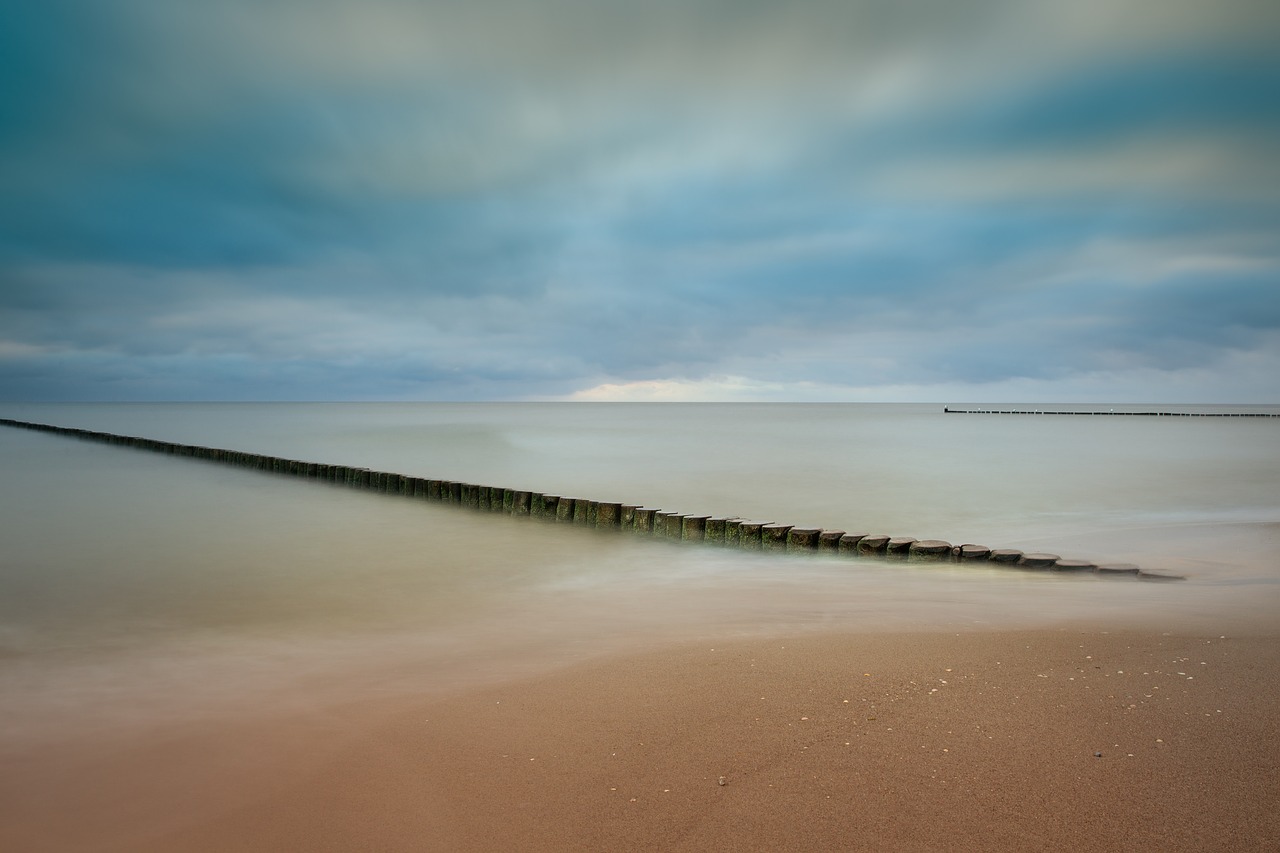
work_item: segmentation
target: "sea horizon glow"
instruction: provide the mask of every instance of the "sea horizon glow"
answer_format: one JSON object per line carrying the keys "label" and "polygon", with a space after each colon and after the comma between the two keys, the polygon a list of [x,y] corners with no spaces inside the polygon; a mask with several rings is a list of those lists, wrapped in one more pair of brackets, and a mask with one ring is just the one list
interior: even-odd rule
{"label": "sea horizon glow", "polygon": [[340,0],[177,4],[145,0],[53,0],[0,9],[0,401],[728,401],[1273,403],[1280,399],[1280,69],[1280,7],[1243,0],[1088,0],[1068,5],[920,0],[894,4],[809,0],[778,6],[709,0],[687,3]]}

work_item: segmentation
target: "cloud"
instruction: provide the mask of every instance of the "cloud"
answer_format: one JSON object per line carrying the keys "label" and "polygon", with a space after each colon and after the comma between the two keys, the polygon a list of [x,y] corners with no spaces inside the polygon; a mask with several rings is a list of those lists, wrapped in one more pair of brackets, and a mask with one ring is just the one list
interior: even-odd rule
{"label": "cloud", "polygon": [[[46,395],[457,398],[601,395],[730,398],[912,394],[1131,386],[1141,376],[1173,395],[1208,386],[1185,376],[1276,358],[1279,202],[1275,195],[1280,67],[1271,56],[1280,16],[1269,4],[1090,0],[1076,4],[827,2],[576,3],[239,0],[197,5],[141,0],[104,4],[56,0],[0,11],[0,340],[0,398]],[[1259,399],[1275,388],[1252,370]]]}

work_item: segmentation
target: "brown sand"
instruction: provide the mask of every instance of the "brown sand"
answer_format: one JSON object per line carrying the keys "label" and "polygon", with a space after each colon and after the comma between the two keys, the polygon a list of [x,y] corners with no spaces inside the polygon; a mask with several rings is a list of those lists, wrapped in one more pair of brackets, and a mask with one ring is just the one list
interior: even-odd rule
{"label": "brown sand", "polygon": [[1083,627],[1030,632],[846,635],[707,643],[582,664],[553,674],[445,697],[386,698],[233,722],[228,720],[39,748],[8,757],[0,778],[0,850],[310,851],[315,850],[884,850],[1280,851],[1280,637],[1124,633]]}

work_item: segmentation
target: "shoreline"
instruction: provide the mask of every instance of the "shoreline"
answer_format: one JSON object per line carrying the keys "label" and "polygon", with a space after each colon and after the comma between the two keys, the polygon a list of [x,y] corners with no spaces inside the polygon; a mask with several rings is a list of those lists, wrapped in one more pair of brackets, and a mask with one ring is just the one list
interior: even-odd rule
{"label": "shoreline", "polygon": [[1268,850],[1280,843],[1280,714],[1280,633],[1258,628],[1241,636],[1123,629],[1109,622],[1042,629],[923,633],[841,633],[680,643],[593,659],[539,675],[439,696],[360,697],[284,713],[249,706],[238,715],[146,730],[98,744],[50,745],[6,760],[0,838],[9,849],[196,850],[494,850],[577,850],[884,849]]}

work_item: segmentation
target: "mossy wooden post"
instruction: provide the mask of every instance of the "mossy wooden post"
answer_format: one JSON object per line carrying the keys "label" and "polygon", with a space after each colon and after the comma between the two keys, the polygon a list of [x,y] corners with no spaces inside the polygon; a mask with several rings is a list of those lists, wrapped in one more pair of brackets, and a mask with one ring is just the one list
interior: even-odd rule
{"label": "mossy wooden post", "polygon": [[596,513],[596,527],[600,529],[619,529],[621,521],[622,504],[613,502],[598,502]]}
{"label": "mossy wooden post", "polygon": [[706,532],[706,526],[709,516],[702,516],[688,515],[683,518],[681,529],[681,539],[685,541],[704,541]]}
{"label": "mossy wooden post", "polygon": [[562,496],[557,504],[555,517],[557,521],[564,523],[572,523],[575,511],[576,498]]}
{"label": "mossy wooden post", "polygon": [[704,541],[710,544],[722,546],[725,544],[725,531],[727,519],[719,517],[710,517],[706,520],[704,532]]}
{"label": "mossy wooden post", "polygon": [[559,511],[559,504],[563,496],[543,494],[542,499],[542,510],[539,517],[550,520],[557,520]]}
{"label": "mossy wooden post", "polygon": [[761,526],[761,545],[763,550],[770,551],[782,551],[786,549],[787,537],[788,532],[792,529],[793,525],[773,523]]}
{"label": "mossy wooden post", "polygon": [[1034,553],[1030,554],[1024,554],[1018,561],[1017,566],[1029,569],[1047,569],[1051,568],[1058,562],[1059,558],[1057,555],[1041,553]]}
{"label": "mossy wooden post", "polygon": [[633,529],[636,533],[650,535],[655,534],[655,527],[656,517],[660,510],[656,508],[644,507],[637,507],[634,512]]}
{"label": "mossy wooden post", "polygon": [[662,535],[669,539],[678,540],[681,538],[683,525],[684,513],[676,512],[662,512],[657,515],[662,521]]}
{"label": "mossy wooden post", "polygon": [[724,544],[726,548],[741,548],[741,526],[745,519],[738,518],[729,518],[725,522]]}
{"label": "mossy wooden post", "polygon": [[786,547],[788,551],[803,552],[811,552],[817,550],[820,528],[810,528],[792,527],[787,534]]}
{"label": "mossy wooden post", "polygon": [[891,537],[887,543],[885,549],[885,553],[887,557],[897,559],[906,559],[909,553],[911,547],[917,540],[910,537]]}
{"label": "mossy wooden post", "polygon": [[738,525],[739,535],[738,534],[740,548],[744,550],[762,550],[762,530],[769,522],[744,521]]}
{"label": "mossy wooden post", "polygon": [[859,544],[864,537],[865,539],[865,534],[845,533],[840,538],[838,546],[838,552],[847,556],[857,556],[859,553]]}
{"label": "mossy wooden post", "polygon": [[529,491],[515,491],[512,500],[512,515],[527,516],[531,514],[532,498],[532,493]]}
{"label": "mossy wooden post", "polygon": [[1096,570],[1097,566],[1093,563],[1089,561],[1080,559],[1060,559],[1051,567],[1051,571],[1060,572],[1092,572]]}
{"label": "mossy wooden post", "polygon": [[1020,560],[1023,555],[1022,551],[1014,549],[997,549],[990,552],[989,561],[1002,564],[1015,564]]}
{"label": "mossy wooden post", "polygon": [[578,525],[593,527],[595,526],[598,518],[598,501],[587,499],[579,499],[575,500],[574,517],[574,523]]}
{"label": "mossy wooden post", "polygon": [[841,538],[845,535],[845,531],[841,530],[828,530],[824,529],[819,533],[817,546],[819,551],[828,552],[838,552]]}
{"label": "mossy wooden post", "polygon": [[972,561],[987,560],[991,554],[991,549],[984,546],[971,544],[965,544],[953,548],[953,554],[959,561]]}
{"label": "mossy wooden post", "polygon": [[908,555],[908,559],[914,562],[940,562],[949,560],[952,548],[951,543],[941,540],[921,540],[911,544]]}
{"label": "mossy wooden post", "polygon": [[860,556],[880,556],[884,554],[888,544],[890,537],[886,535],[867,535],[858,540],[857,545],[857,551]]}
{"label": "mossy wooden post", "polygon": [[667,518],[671,511],[658,509],[653,516],[653,526],[652,530],[653,536],[663,538],[667,536]]}

